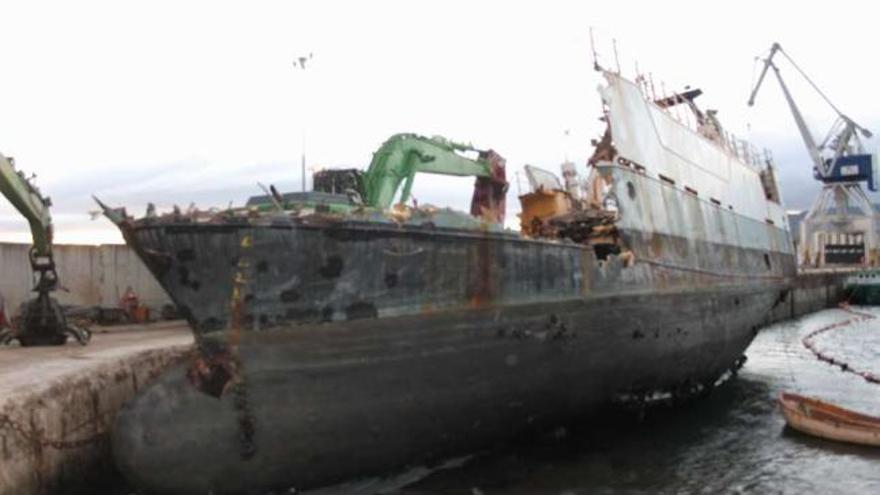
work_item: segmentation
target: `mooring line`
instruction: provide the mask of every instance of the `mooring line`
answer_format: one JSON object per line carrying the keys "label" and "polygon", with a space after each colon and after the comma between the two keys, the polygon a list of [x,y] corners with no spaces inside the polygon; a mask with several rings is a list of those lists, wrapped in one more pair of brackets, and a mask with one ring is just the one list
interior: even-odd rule
{"label": "mooring line", "polygon": [[854,368],[844,361],[835,358],[819,350],[813,341],[815,337],[823,333],[836,329],[843,328],[855,323],[876,319],[873,314],[856,311],[850,308],[848,304],[842,302],[840,309],[854,316],[846,320],[824,326],[811,332],[802,338],[802,344],[808,349],[820,360],[835,366],[839,366],[842,371],[854,374],[873,384],[880,384],[880,376],[867,371]]}

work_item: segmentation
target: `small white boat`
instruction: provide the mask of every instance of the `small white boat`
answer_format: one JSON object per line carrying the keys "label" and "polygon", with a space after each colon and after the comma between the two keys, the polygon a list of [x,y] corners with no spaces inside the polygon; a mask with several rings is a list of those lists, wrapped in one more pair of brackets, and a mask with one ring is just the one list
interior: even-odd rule
{"label": "small white boat", "polygon": [[806,397],[792,393],[782,392],[779,398],[779,403],[788,425],[795,429],[808,434],[832,440],[871,446],[880,446],[880,418],[859,413],[813,398]]}

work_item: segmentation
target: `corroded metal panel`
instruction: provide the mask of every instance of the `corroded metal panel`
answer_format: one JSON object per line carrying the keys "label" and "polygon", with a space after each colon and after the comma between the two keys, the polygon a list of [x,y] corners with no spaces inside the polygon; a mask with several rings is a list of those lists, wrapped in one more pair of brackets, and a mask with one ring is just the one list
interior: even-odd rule
{"label": "corroded metal panel", "polygon": [[713,203],[632,168],[610,165],[600,166],[601,173],[610,180],[611,192],[615,197],[620,209],[620,217],[617,223],[620,228],[656,233],[665,235],[770,252],[793,253],[787,223],[780,225],[769,225],[765,219],[758,220],[748,217],[740,212]]}
{"label": "corroded metal panel", "polygon": [[763,222],[769,219],[782,228],[787,229],[783,208],[779,204],[767,200],[759,175],[760,169],[757,165],[743,161],[730,150],[718,145],[679,122],[652,102],[646,101],[636,85],[612,73],[605,73],[609,84],[600,91],[608,108],[610,124],[615,146],[621,156],[644,167],[652,177],[664,176],[674,181],[681,190],[686,186],[695,190],[705,199],[715,198],[725,207],[732,206],[735,211],[751,219]]}
{"label": "corroded metal panel", "polygon": [[370,319],[246,333],[239,346],[242,380],[248,391],[246,413],[255,426],[245,446],[239,425],[244,412],[234,388],[217,398],[198,391],[187,379],[184,366],[164,375],[159,384],[147,390],[120,414],[112,441],[118,467],[138,488],[150,493],[261,493],[296,486],[298,490],[322,486],[361,476],[385,473],[399,466],[429,465],[465,453],[477,451],[524,428],[555,425],[621,394],[636,396],[672,384],[680,390],[711,383],[739,357],[753,336],[755,326],[777,298],[776,290],[747,287],[725,291],[696,289],[558,304],[537,304],[485,309],[459,314],[445,312],[413,318]]}

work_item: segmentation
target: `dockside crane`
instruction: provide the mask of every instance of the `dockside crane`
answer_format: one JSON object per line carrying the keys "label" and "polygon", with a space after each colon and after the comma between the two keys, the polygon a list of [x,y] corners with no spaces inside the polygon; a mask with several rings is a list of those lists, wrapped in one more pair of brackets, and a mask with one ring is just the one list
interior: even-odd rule
{"label": "dockside crane", "polygon": [[33,291],[37,293],[36,298],[24,304],[16,328],[0,329],[0,344],[5,344],[17,339],[22,346],[51,345],[63,345],[71,335],[81,344],[85,345],[90,341],[90,330],[68,323],[61,305],[49,294],[59,288],[59,279],[56,269],[53,253],[53,232],[51,216],[49,210],[51,203],[48,197],[43,197],[37,187],[22,172],[15,169],[14,160],[0,154],[0,192],[28,221],[32,237],[32,246],[29,252],[29,256],[34,278]]}
{"label": "dockside crane", "polygon": [[[757,94],[768,72],[772,68],[812,161],[814,178],[823,183],[823,189],[801,223],[799,260],[802,264],[819,267],[830,265],[876,265],[880,259],[878,248],[878,215],[862,187],[865,182],[871,191],[878,191],[878,157],[865,152],[861,138],[871,138],[873,134],[838,109],[782,48],[778,43],[774,43],[765,59],[762,71],[748,101],[749,106],[753,106]],[[837,119],[821,143],[817,144],[774,60],[776,54],[781,54],[837,114]]]}

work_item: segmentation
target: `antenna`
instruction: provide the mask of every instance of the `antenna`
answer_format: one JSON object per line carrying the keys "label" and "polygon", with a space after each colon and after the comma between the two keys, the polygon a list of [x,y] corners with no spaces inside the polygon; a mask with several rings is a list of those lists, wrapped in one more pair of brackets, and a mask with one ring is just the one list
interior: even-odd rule
{"label": "antenna", "polygon": [[590,37],[591,49],[593,57],[593,62],[594,62],[593,66],[595,71],[601,71],[602,69],[598,62],[598,58],[595,46],[595,43],[593,33],[593,28],[594,27],[590,26],[589,31]]}
{"label": "antenna", "polygon": [[619,57],[618,55],[617,44],[616,39],[612,39],[613,49],[615,57],[615,60],[617,68],[617,74],[620,75],[622,74],[620,67]]}
{"label": "antenna", "polygon": [[564,161],[567,162],[569,161],[568,154],[567,154],[570,135],[570,129],[564,129],[563,132],[564,139],[563,140],[563,151]]}
{"label": "antenna", "polygon": [[636,59],[634,63],[636,78],[635,76],[635,81],[640,91],[644,97],[647,97],[646,87],[642,86],[644,85],[646,86],[644,78],[640,72],[638,62]]}
{"label": "antenna", "polygon": [[[306,175],[306,127],[308,120],[308,116],[306,116],[301,135],[301,170],[302,192],[306,192],[306,184],[307,180]],[[313,56],[312,51],[307,54],[302,54],[294,58],[293,63],[294,70],[301,70],[305,75],[306,68],[306,63],[312,60]],[[305,104],[300,107],[307,109],[307,104]],[[305,98],[306,91],[303,92]],[[306,79],[304,75],[302,79]],[[305,83],[302,84],[305,88]]]}

